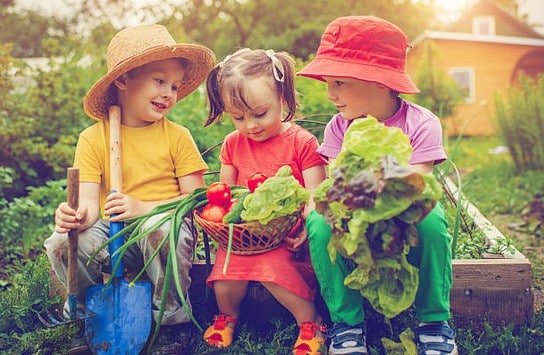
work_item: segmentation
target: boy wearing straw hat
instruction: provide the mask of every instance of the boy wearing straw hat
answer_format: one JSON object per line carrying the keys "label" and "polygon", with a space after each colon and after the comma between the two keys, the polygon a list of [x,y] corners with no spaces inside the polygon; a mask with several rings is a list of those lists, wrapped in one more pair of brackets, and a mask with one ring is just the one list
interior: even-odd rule
{"label": "boy wearing straw hat", "polygon": [[[107,49],[108,73],[95,83],[84,98],[83,106],[86,113],[97,122],[80,134],[76,150],[74,164],[80,171],[80,190],[79,209],[73,210],[65,203],[60,204],[55,213],[55,232],[44,243],[52,267],[62,283],[67,286],[67,232],[71,229],[79,230],[79,296],[78,307],[84,307],[85,299],[84,290],[91,286],[102,284],[102,272],[110,268],[110,256],[106,248],[101,250],[87,267],[88,258],[109,238],[109,223],[105,217],[115,214],[110,221],[120,221],[149,212],[157,205],[180,199],[198,187],[205,187],[203,174],[207,168],[188,129],[167,119],[166,115],[177,102],[192,92],[204,81],[214,64],[215,57],[208,48],[194,44],[177,44],[163,25],[145,25],[123,29],[114,36]],[[109,131],[108,110],[113,104],[121,107],[122,186],[121,191],[110,193]],[[181,351],[183,341],[179,330],[187,328],[189,317],[173,288],[168,295],[160,330],[168,333],[170,344],[165,344],[170,351]],[[141,240],[125,254],[124,265],[130,271],[139,271],[168,231],[169,226],[163,225],[160,229]],[[185,296],[192,281],[189,276],[193,247],[193,239],[189,225],[183,225],[176,251],[178,262],[178,271]],[[159,257],[154,259],[146,272],[154,287],[151,303],[159,309],[165,266]],[[153,314],[156,320],[159,312],[154,308]]]}
{"label": "boy wearing straw hat", "polygon": [[[351,16],[334,19],[325,29],[315,59],[300,71],[299,75],[326,82],[328,89],[328,97],[339,111],[326,126],[323,141],[318,151],[330,160],[334,160],[340,151],[346,130],[353,121],[372,115],[385,125],[398,127],[409,137],[413,150],[410,162],[412,168],[419,173],[431,173],[434,165],[444,161],[446,157],[442,144],[442,131],[438,118],[426,109],[397,97],[399,93],[413,94],[419,91],[405,70],[406,52],[409,46],[406,35],[395,25],[383,19],[371,16]],[[450,317],[450,293],[452,282],[451,238],[441,205],[437,205],[425,219],[417,224],[419,239],[418,246],[411,249],[408,259],[411,264],[419,268],[419,285],[415,299],[416,335],[418,354],[456,354],[455,331],[447,324]],[[350,269],[339,254],[336,259],[336,263],[332,263],[327,250],[331,230],[318,213],[311,213],[306,220],[312,262],[321,287],[321,293],[329,309],[333,325],[330,329],[330,339],[329,354],[367,354],[363,303],[360,292],[344,286],[344,279]]]}

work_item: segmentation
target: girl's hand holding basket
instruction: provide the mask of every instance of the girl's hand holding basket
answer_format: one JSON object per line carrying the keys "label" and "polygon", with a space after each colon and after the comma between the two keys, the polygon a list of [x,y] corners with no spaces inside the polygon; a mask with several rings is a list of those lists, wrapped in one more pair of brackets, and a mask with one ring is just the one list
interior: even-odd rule
{"label": "girl's hand holding basket", "polygon": [[[248,255],[263,253],[274,249],[280,246],[283,240],[297,225],[303,208],[309,199],[309,194],[292,175],[291,170],[287,165],[278,170],[275,176],[268,178],[260,173],[251,177],[247,184],[251,189],[231,198],[230,193],[223,193],[223,200],[215,200],[216,205],[218,204],[226,210],[221,221],[210,213],[212,201],[208,196],[210,204],[194,212],[195,221],[224,249],[235,254]],[[221,188],[225,189],[226,183],[214,183],[207,189],[215,191],[219,190],[217,184],[222,184]]]}

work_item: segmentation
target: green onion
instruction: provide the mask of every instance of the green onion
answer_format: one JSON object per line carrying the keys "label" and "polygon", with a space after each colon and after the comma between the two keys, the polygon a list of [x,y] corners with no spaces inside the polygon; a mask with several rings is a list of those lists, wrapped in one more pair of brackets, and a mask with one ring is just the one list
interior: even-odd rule
{"label": "green onion", "polygon": [[225,260],[225,263],[223,267],[223,275],[226,275],[228,264],[230,260],[230,256],[232,247],[233,235],[234,225],[233,223],[229,223],[229,232],[228,239],[227,252]]}

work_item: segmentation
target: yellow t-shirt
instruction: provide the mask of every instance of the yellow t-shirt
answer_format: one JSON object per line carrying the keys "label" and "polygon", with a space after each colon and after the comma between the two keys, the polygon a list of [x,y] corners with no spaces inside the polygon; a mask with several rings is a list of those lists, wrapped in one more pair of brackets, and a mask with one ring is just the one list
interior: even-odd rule
{"label": "yellow t-shirt", "polygon": [[[121,125],[122,192],[137,199],[145,201],[157,201],[173,198],[180,195],[180,189],[177,178],[208,168],[201,155],[188,129],[165,118],[148,126],[135,128]],[[86,129],[80,134],[75,155],[74,166],[80,169],[80,182],[92,182],[100,184],[100,203],[102,216],[104,216],[104,209],[105,199],[110,190],[109,121],[103,120]]]}

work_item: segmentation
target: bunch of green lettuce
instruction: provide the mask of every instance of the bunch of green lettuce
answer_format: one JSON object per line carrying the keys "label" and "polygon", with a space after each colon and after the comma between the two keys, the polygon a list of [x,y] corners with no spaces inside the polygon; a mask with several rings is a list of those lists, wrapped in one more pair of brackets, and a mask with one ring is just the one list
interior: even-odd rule
{"label": "bunch of green lettuce", "polygon": [[241,214],[242,220],[248,222],[257,221],[264,225],[276,218],[292,214],[300,211],[301,205],[306,204],[309,200],[309,192],[304,188],[300,184],[292,175],[291,167],[287,166],[282,166],[274,176],[267,179],[252,193],[247,196],[243,202],[244,209]]}
{"label": "bunch of green lettuce", "polygon": [[408,308],[413,303],[418,285],[418,271],[405,259],[410,247],[417,245],[417,231],[415,224],[422,220],[432,209],[440,197],[442,190],[434,175],[416,173],[407,168],[412,151],[408,137],[398,128],[385,126],[372,117],[354,121],[346,133],[341,151],[331,168],[332,176],[319,185],[315,193],[316,208],[333,227],[329,250],[333,262],[337,252],[356,263],[357,267],[345,280],[346,286],[359,290],[377,311],[391,318]]}

